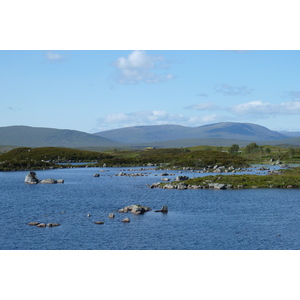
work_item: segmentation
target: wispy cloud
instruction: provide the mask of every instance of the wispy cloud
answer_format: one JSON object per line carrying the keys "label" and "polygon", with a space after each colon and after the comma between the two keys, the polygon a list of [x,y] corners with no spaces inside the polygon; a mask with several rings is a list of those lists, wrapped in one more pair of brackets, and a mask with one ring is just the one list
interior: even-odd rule
{"label": "wispy cloud", "polygon": [[225,83],[221,84],[219,84],[215,86],[215,92],[227,96],[242,96],[249,95],[252,93],[253,89],[250,88],[245,86],[241,86],[235,87]]}
{"label": "wispy cloud", "polygon": [[265,103],[261,101],[254,101],[246,103],[245,103],[233,106],[229,108],[229,111],[235,114],[242,115],[274,115],[272,116],[279,115],[291,115],[300,114],[300,101],[294,101],[284,102],[279,104]]}
{"label": "wispy cloud", "polygon": [[121,57],[116,60],[113,64],[117,69],[116,81],[121,84],[136,84],[141,82],[148,83],[156,83],[169,80],[174,78],[174,74],[162,74],[161,71],[166,69],[166,64],[165,60],[163,56],[153,56],[149,55],[144,51],[133,51],[126,57]]}
{"label": "wispy cloud", "polygon": [[300,91],[285,91],[284,94],[285,95],[282,97],[287,98],[294,100],[300,100]]}
{"label": "wispy cloud", "polygon": [[47,51],[46,54],[46,59],[49,61],[59,61],[63,59],[63,58],[64,57],[59,54],[51,51]]}
{"label": "wispy cloud", "polygon": [[185,107],[185,109],[197,110],[199,111],[208,110],[212,110],[217,109],[217,106],[213,103],[209,102],[205,102],[203,103],[196,104],[189,106]]}
{"label": "wispy cloud", "polygon": [[208,94],[204,93],[199,93],[195,96],[202,97],[208,97]]}
{"label": "wispy cloud", "polygon": [[9,107],[6,107],[7,110],[14,111],[21,111],[21,109],[17,107],[7,106]]}

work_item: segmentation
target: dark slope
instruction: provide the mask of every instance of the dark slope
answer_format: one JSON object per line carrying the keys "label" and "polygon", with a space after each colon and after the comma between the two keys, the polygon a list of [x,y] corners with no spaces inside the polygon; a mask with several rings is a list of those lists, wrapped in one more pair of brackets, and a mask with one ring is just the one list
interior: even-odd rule
{"label": "dark slope", "polygon": [[0,145],[26,146],[27,147],[46,147],[50,146],[55,147],[85,147],[94,146],[113,147],[119,145],[119,143],[111,141],[109,139],[78,131],[72,130],[67,130],[47,128],[43,128],[24,126],[10,126],[8,127],[0,127]]}

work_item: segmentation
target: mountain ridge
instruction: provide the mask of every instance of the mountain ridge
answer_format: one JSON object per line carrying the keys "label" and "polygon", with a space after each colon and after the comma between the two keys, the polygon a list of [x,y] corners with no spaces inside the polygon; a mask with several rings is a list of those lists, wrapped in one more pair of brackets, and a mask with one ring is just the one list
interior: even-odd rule
{"label": "mountain ridge", "polygon": [[94,133],[95,135],[107,138],[111,140],[123,143],[135,143],[158,142],[182,139],[207,138],[224,138],[255,141],[270,140],[277,140],[289,138],[288,136],[256,124],[247,123],[225,122],[221,122],[195,127],[185,127],[187,126],[169,124],[163,125],[136,126],[110,130]]}
{"label": "mountain ridge", "polygon": [[100,132],[92,134],[74,130],[49,128],[43,127],[33,127],[21,125],[0,127],[0,146],[7,146],[9,145],[17,147],[47,147],[51,146],[56,147],[75,148],[80,149],[90,147],[94,147],[98,149],[127,148],[141,148],[149,146],[160,147],[185,147],[201,145],[229,146],[235,143],[241,146],[254,142],[261,145],[273,145],[280,144],[296,146],[300,144],[300,137],[295,137],[276,132],[260,125],[248,123],[223,122],[194,127],[188,127],[180,125],[169,124],[165,125],[149,125],[122,128]]}

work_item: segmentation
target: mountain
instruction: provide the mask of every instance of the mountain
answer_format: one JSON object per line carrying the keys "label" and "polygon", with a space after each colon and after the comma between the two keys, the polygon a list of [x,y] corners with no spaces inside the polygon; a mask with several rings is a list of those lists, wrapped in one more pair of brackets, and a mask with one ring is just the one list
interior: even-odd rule
{"label": "mountain", "polygon": [[58,147],[71,147],[69,148],[82,147],[96,146],[107,147],[115,147],[119,145],[119,143],[110,140],[96,135],[73,130],[56,129],[48,128],[43,128],[24,126],[9,126],[7,127],[0,127],[0,145],[24,146],[27,147],[45,147],[49,146]]}
{"label": "mountain", "polygon": [[259,125],[247,123],[224,122],[196,127],[188,127],[177,125],[163,125],[141,126],[129,127],[111,130],[95,133],[95,135],[118,142],[135,144],[157,142],[187,139],[211,138],[220,139],[230,139],[254,141],[264,141],[285,139],[289,137],[280,133],[270,130],[265,127]]}
{"label": "mountain", "polygon": [[300,137],[300,132],[290,132],[285,131],[281,132],[278,132],[288,137]]}

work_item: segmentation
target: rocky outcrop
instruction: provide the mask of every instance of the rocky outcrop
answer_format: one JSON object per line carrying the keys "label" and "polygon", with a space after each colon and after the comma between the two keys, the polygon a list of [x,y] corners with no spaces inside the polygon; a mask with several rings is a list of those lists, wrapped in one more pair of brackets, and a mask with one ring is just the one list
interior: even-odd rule
{"label": "rocky outcrop", "polygon": [[54,180],[56,179],[49,178],[41,180],[38,179],[35,172],[28,172],[30,173],[26,175],[25,178],[24,182],[30,184],[39,184],[37,183],[45,184],[49,184],[64,183],[64,180],[62,179]]}
{"label": "rocky outcrop", "polygon": [[30,184],[37,184],[41,181],[36,177],[36,173],[34,172],[28,172],[30,173],[25,176],[25,181],[23,182]]}
{"label": "rocky outcrop", "polygon": [[151,208],[149,207],[144,206],[140,205],[129,205],[131,206],[127,206],[119,210],[119,212],[124,213],[130,212],[134,214],[142,214],[148,211],[151,211]]}

